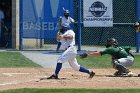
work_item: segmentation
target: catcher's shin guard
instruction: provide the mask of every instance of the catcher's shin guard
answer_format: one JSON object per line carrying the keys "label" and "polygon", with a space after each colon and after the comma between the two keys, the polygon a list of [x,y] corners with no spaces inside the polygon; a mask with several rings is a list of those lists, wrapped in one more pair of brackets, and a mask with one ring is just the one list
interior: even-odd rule
{"label": "catcher's shin guard", "polygon": [[124,73],[129,73],[130,72],[129,69],[128,69],[122,65],[120,63],[118,60],[114,60],[114,62],[113,62],[115,66],[115,70],[116,68],[119,72]]}

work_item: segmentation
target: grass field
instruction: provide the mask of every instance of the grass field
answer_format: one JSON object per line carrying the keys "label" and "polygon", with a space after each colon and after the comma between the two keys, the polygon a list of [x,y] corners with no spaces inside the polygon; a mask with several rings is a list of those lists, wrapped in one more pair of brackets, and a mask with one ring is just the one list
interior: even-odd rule
{"label": "grass field", "polygon": [[[78,55],[77,58],[79,64],[88,68],[112,68],[111,61],[111,56],[109,55],[103,55],[105,56],[92,57],[88,57],[84,59],[80,59],[80,58]],[[130,68],[136,68],[140,69],[140,55],[135,55],[135,64]]]}
{"label": "grass field", "polygon": [[17,90],[12,90],[4,91],[0,92],[1,93],[139,93],[140,91],[140,89],[97,89],[99,90],[95,89],[19,89]]}
{"label": "grass field", "polygon": [[[9,68],[20,67],[40,67],[40,66],[34,63],[30,60],[28,59],[18,52],[0,52],[0,68],[6,68],[11,67]],[[111,56],[107,55],[103,55],[105,56],[92,57],[88,57],[84,59],[80,59],[80,58],[78,55],[77,58],[79,64],[88,68],[112,68],[111,61]],[[135,64],[130,68],[138,68],[139,70],[140,66],[140,55],[135,55]]]}
{"label": "grass field", "polygon": [[[140,89],[19,89],[15,90],[10,90],[4,91],[0,91],[0,93],[139,93],[140,91]],[[9,68],[26,67],[40,67],[40,66],[34,63],[30,60],[26,58],[21,54],[18,52],[0,52],[0,68]],[[112,68],[110,61],[111,63],[111,57],[108,55],[104,55],[106,56],[92,57],[88,57],[84,59],[80,59],[79,55],[78,57],[77,55],[78,62],[79,64],[84,66],[88,68]],[[135,64],[130,68],[135,68],[140,69],[140,55],[135,55]]]}
{"label": "grass field", "polygon": [[8,68],[23,67],[41,67],[39,65],[34,63],[30,60],[26,58],[21,54],[18,52],[0,52],[0,68]]}

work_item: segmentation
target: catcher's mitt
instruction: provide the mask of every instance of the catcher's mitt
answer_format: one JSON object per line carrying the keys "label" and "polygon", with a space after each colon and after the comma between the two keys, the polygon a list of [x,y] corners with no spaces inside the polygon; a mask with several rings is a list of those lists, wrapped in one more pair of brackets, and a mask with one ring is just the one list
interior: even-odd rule
{"label": "catcher's mitt", "polygon": [[82,53],[84,54],[80,54],[80,58],[85,58],[89,55],[86,53]]}

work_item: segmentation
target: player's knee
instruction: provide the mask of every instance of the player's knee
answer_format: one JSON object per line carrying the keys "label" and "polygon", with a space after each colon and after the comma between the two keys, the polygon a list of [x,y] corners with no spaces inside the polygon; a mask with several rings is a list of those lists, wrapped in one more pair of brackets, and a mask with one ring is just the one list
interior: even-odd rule
{"label": "player's knee", "polygon": [[70,63],[70,65],[75,71],[79,71],[80,67],[80,65],[72,63]]}
{"label": "player's knee", "polygon": [[64,63],[64,57],[63,59],[62,55],[57,59],[57,63]]}
{"label": "player's knee", "polygon": [[113,62],[112,62],[115,66],[120,64],[121,63],[117,60],[113,60]]}
{"label": "player's knee", "polygon": [[57,62],[58,63],[63,63],[62,60],[58,59]]}
{"label": "player's knee", "polygon": [[75,71],[79,71],[80,67],[81,66],[76,66],[78,67],[74,66],[72,67]]}
{"label": "player's knee", "polygon": [[116,70],[119,64],[120,66],[120,62],[117,60],[113,60],[112,62],[114,70],[115,68]]}

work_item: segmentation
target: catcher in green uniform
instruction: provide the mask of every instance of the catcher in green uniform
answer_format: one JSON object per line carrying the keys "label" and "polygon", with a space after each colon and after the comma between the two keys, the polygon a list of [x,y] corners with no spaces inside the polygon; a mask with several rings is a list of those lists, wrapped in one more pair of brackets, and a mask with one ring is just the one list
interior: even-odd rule
{"label": "catcher in green uniform", "polygon": [[105,44],[106,48],[104,51],[103,51],[91,53],[85,53],[80,55],[82,59],[83,58],[84,58],[88,56],[101,56],[107,54],[111,55],[112,57],[112,62],[111,62],[113,66],[113,69],[114,67],[117,71],[113,74],[116,76],[125,75],[130,75],[134,74],[127,68],[133,65],[134,63],[134,57],[130,52],[130,48],[123,48],[118,46],[118,43],[116,39],[114,38],[110,38],[112,39],[107,39],[106,46]]}

